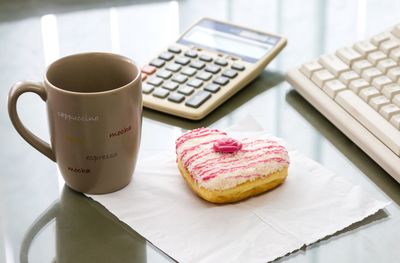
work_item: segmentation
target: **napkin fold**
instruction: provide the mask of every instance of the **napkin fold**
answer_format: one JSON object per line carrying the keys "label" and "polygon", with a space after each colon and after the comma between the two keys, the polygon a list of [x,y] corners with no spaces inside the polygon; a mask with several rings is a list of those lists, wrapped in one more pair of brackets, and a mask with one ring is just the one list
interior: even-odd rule
{"label": "napkin fold", "polygon": [[[204,201],[191,192],[180,175],[175,160],[174,149],[138,163],[132,182],[122,190],[107,195],[88,195],[107,209],[154,245],[179,262],[264,262],[271,261],[335,233],[375,213],[390,203],[378,200],[358,186],[348,182],[314,161],[295,151],[289,152],[291,162],[287,179],[284,184],[269,192],[234,204],[217,205]],[[264,135],[257,132],[257,137]]]}

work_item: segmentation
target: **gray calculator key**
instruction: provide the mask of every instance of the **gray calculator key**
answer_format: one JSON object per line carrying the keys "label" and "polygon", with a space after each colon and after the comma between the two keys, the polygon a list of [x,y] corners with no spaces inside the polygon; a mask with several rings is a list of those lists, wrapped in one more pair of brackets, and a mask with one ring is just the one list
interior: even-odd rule
{"label": "gray calculator key", "polygon": [[204,87],[204,90],[214,93],[218,92],[220,90],[220,86],[216,84],[212,83],[209,84]]}
{"label": "gray calculator key", "polygon": [[179,57],[175,60],[175,63],[177,63],[181,65],[188,65],[186,64],[190,63],[190,59],[186,57],[181,57],[183,56]]}
{"label": "gray calculator key", "polygon": [[206,64],[205,71],[210,72],[214,74],[218,73],[219,72],[221,68],[220,67],[216,65],[208,64],[207,66]]}
{"label": "gray calculator key", "polygon": [[161,67],[165,64],[165,61],[160,59],[156,59],[152,60],[149,64],[153,66],[158,67],[158,68]]}
{"label": "gray calculator key", "polygon": [[197,52],[194,50],[188,50],[183,54],[188,57],[195,58],[198,56]]}
{"label": "gray calculator key", "polygon": [[231,66],[231,68],[236,70],[243,71],[245,68],[245,66],[241,64],[237,63],[233,63]]}
{"label": "gray calculator key", "polygon": [[169,91],[163,88],[156,88],[153,93],[153,96],[160,98],[164,98],[168,96],[169,92]]}
{"label": "gray calculator key", "polygon": [[196,77],[197,78],[205,81],[209,80],[212,76],[212,74],[207,72],[201,72],[197,74]]}
{"label": "gray calculator key", "polygon": [[190,80],[187,84],[189,86],[191,86],[195,88],[199,88],[202,84],[203,86],[203,81],[202,81],[198,79],[194,79]]}
{"label": "gray calculator key", "polygon": [[184,87],[180,87],[178,90],[179,93],[186,95],[190,95],[194,92],[194,88],[187,86],[182,86]]}
{"label": "gray calculator key", "polygon": [[211,98],[211,92],[201,90],[195,94],[186,101],[185,105],[189,106],[190,107],[197,108],[200,106],[209,99]]}
{"label": "gray calculator key", "polygon": [[147,83],[152,85],[157,86],[161,85],[163,82],[164,81],[160,78],[156,77],[151,77],[153,78],[149,78],[147,81]]}
{"label": "gray calculator key", "polygon": [[168,52],[164,52],[160,54],[159,57],[161,59],[168,61],[170,61],[174,56],[172,53]]}
{"label": "gray calculator key", "polygon": [[227,84],[229,81],[229,79],[225,77],[221,76],[216,78],[213,80],[213,83],[217,84],[222,85],[222,86]]}
{"label": "gray calculator key", "polygon": [[187,81],[188,78],[185,76],[181,74],[180,74],[173,76],[172,80],[181,84]]}
{"label": "gray calculator key", "polygon": [[237,71],[228,69],[224,71],[223,70],[222,76],[230,78],[234,78],[238,75]]}
{"label": "gray calculator key", "polygon": [[203,55],[205,54],[199,56],[200,61],[201,60],[207,62],[211,62],[212,61],[212,57],[207,55]]}
{"label": "gray calculator key", "polygon": [[185,96],[181,94],[174,92],[175,93],[171,93],[168,97],[168,100],[174,102],[178,103],[182,102],[185,98]]}
{"label": "gray calculator key", "polygon": [[166,79],[170,78],[172,75],[173,74],[169,71],[165,70],[159,70],[156,74],[156,76],[161,78]]}
{"label": "gray calculator key", "polygon": [[200,61],[192,61],[189,66],[200,70],[201,69],[205,67],[205,63]]}
{"label": "gray calculator key", "polygon": [[194,76],[192,75],[196,74],[197,70],[193,69],[195,68],[186,67],[188,68],[184,68],[181,72],[183,74],[189,76]]}
{"label": "gray calculator key", "polygon": [[168,49],[168,51],[173,53],[178,54],[182,51],[181,50],[179,47],[174,46],[170,46]]}
{"label": "gray calculator key", "polygon": [[174,72],[178,72],[181,68],[181,66],[180,65],[175,63],[170,63],[172,64],[168,64],[166,67],[167,70]]}
{"label": "gray calculator key", "polygon": [[146,84],[146,83],[142,85],[142,92],[146,94],[147,94],[151,93],[154,89],[154,86],[152,85]]}
{"label": "gray calculator key", "polygon": [[177,89],[180,86],[176,83],[171,81],[169,81],[163,84],[165,85],[161,86],[164,88],[172,91]]}
{"label": "gray calculator key", "polygon": [[216,64],[221,66],[225,66],[229,64],[228,63],[227,60],[226,60],[222,58],[216,58],[214,62]]}

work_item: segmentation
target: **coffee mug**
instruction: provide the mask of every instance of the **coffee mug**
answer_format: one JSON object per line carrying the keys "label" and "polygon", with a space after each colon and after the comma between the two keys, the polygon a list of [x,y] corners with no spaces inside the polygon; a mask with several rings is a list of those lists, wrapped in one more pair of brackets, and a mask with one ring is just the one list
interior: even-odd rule
{"label": "coffee mug", "polygon": [[[25,81],[17,83],[10,90],[8,100],[8,109],[10,118],[15,128],[26,141],[39,151],[58,164],[59,169],[64,178],[66,184],[76,191],[95,194],[107,193],[115,191],[125,186],[130,182],[135,166],[139,148],[141,133],[142,111],[141,78],[139,69],[130,59],[116,54],[95,52],[77,54],[64,57],[52,63],[46,70],[43,83]],[[22,123],[18,116],[16,106],[18,97],[26,92],[32,92],[37,94],[46,102],[51,143],[50,145],[30,132]]]}

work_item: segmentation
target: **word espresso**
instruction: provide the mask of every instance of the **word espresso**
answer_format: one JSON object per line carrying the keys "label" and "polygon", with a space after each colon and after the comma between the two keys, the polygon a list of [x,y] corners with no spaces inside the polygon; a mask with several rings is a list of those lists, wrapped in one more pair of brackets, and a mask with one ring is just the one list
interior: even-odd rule
{"label": "word espresso", "polygon": [[90,155],[86,156],[86,160],[91,161],[95,161],[93,162],[100,161],[101,161],[117,157],[118,155],[118,153],[116,152],[114,153],[109,154],[95,155]]}
{"label": "word espresso", "polygon": [[77,115],[69,114],[62,112],[57,112],[57,116],[62,119],[68,121],[85,122],[95,122],[99,121],[99,116],[89,116],[85,114],[83,115]]}
{"label": "word espresso", "polygon": [[109,139],[110,138],[122,135],[130,131],[132,130],[130,129],[132,129],[130,125],[129,126],[120,130],[113,132],[112,131],[109,135]]}

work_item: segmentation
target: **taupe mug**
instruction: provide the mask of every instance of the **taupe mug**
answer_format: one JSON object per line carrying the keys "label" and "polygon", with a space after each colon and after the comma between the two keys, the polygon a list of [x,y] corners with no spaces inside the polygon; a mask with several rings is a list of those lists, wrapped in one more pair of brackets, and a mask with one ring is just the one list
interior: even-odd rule
{"label": "taupe mug", "polygon": [[[142,111],[141,79],[138,67],[128,58],[113,53],[82,53],[61,58],[50,65],[46,70],[43,83],[23,81],[15,84],[9,92],[8,105],[9,116],[15,128],[24,139],[39,151],[57,163],[67,185],[75,190],[86,193],[98,194],[112,192],[124,187],[130,182],[135,166],[139,148],[141,133]],[[26,92],[32,92],[37,94],[46,102],[51,141],[50,145],[31,133],[22,123],[18,116],[16,106],[18,97]]]}

